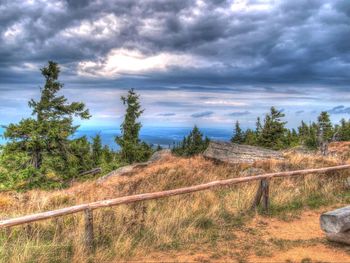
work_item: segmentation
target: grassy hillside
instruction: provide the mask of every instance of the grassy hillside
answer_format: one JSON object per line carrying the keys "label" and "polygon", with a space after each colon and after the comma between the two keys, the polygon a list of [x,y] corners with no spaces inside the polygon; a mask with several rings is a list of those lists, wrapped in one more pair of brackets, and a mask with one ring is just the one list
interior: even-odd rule
{"label": "grassy hillside", "polygon": [[[96,242],[96,253],[90,257],[91,262],[112,262],[118,260],[130,260],[146,256],[150,251],[163,253],[171,251],[185,251],[194,246],[201,247],[209,247],[213,251],[213,258],[224,258],[233,260],[245,261],[248,255],[257,256],[267,254],[271,246],[278,247],[278,240],[263,241],[257,237],[244,246],[228,247],[222,244],[238,244],[239,238],[235,233],[244,230],[254,232],[254,228],[247,227],[257,216],[256,212],[248,212],[257,188],[258,183],[248,183],[235,186],[134,204],[102,209],[94,211],[94,222]],[[201,157],[181,158],[170,156],[147,167],[137,170],[128,176],[111,178],[103,183],[87,182],[74,185],[68,189],[50,192],[35,190],[24,193],[9,192],[0,194],[0,217],[4,218],[44,211],[77,204],[128,195],[170,189],[198,184],[215,180],[251,175],[257,172],[271,172],[330,166],[342,163],[340,158],[288,153],[285,161],[276,161],[258,162],[251,166],[244,165],[232,166],[214,163]],[[0,262],[82,262],[88,259],[83,247],[84,222],[82,213],[12,228],[10,231],[1,230],[0,241]],[[270,186],[271,196],[271,210],[269,215],[263,215],[268,219],[277,218],[281,220],[291,220],[299,215],[305,209],[317,209],[327,206],[346,204],[350,201],[350,192],[346,189],[345,179],[350,172],[339,172],[335,175],[309,175],[301,178],[273,179]]]}

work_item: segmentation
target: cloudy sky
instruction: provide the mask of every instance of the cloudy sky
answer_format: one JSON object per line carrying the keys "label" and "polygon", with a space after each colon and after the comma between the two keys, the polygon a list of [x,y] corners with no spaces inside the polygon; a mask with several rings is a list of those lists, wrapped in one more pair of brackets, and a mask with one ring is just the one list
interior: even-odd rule
{"label": "cloudy sky", "polygon": [[130,88],[134,88],[141,94],[143,106],[146,110],[143,117],[144,124],[151,126],[189,126],[195,123],[201,126],[230,126],[236,120],[240,120],[243,126],[253,126],[257,116],[261,116],[273,105],[285,112],[291,126],[295,126],[301,119],[313,120],[321,110],[328,110],[334,120],[350,116],[350,0],[163,0],[96,0],[92,1],[78,0],[55,1],[33,0],[0,0],[0,123],[5,124],[31,114],[26,103],[31,97],[37,98],[43,82],[39,69],[52,59],[61,65],[62,73],[61,80],[65,85],[63,91],[70,100],[85,101],[93,116],[84,126],[118,126],[123,115],[123,109],[119,97]]}

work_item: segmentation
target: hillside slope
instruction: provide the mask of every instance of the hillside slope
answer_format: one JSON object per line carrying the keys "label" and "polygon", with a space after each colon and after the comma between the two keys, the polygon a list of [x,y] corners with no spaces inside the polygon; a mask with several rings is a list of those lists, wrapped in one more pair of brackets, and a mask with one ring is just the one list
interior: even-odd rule
{"label": "hillside slope", "polygon": [[[94,220],[96,243],[96,252],[92,259],[96,262],[112,262],[118,260],[156,260],[158,256],[163,260],[175,260],[177,255],[189,255],[188,260],[226,260],[249,261],[270,256],[277,256],[283,252],[293,253],[293,249],[304,249],[308,253],[308,248],[323,246],[347,257],[346,248],[328,244],[320,233],[316,238],[303,242],[303,246],[295,246],[299,241],[287,241],[265,230],[276,226],[271,222],[281,223],[305,217],[302,210],[319,209],[312,213],[315,220],[322,211],[349,203],[350,197],[345,180],[348,172],[327,175],[309,175],[302,178],[276,179],[271,182],[271,208],[270,215],[262,216],[255,212],[248,212],[258,184],[252,183],[140,203],[98,210],[94,211]],[[49,192],[33,190],[26,193],[0,193],[0,218],[11,217],[59,208],[82,203],[141,193],[170,189],[198,184],[210,181],[267,172],[282,171],[337,165],[344,162],[336,157],[325,158],[320,156],[290,153],[286,155],[286,160],[257,162],[252,165],[236,165],[216,164],[201,157],[197,157],[186,159],[169,156],[146,167],[137,169],[126,176],[112,177],[101,183],[93,182],[77,183],[67,189]],[[81,262],[87,260],[82,243],[84,228],[82,214],[78,214],[36,223],[27,226],[15,227],[10,232],[2,231],[0,237],[0,262]],[[305,235],[312,235],[312,229],[305,228]],[[198,256],[198,252],[204,253],[203,257]],[[178,261],[186,260],[179,256]],[[287,222],[283,227],[288,228]]]}

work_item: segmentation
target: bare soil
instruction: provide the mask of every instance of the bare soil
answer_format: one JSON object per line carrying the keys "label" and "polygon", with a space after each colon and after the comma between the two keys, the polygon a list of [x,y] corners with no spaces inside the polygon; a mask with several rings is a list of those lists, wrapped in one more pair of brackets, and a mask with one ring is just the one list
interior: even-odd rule
{"label": "bare soil", "polygon": [[327,241],[324,234],[320,228],[319,221],[319,216],[323,212],[334,208],[323,209],[322,210],[312,211],[306,211],[298,215],[287,221],[275,218],[265,217],[257,215],[252,221],[240,229],[231,233],[236,237],[232,240],[225,241],[221,240],[214,245],[208,244],[196,245],[183,250],[154,251],[144,255],[137,255],[129,261],[136,262],[350,262],[350,246],[343,245]]}

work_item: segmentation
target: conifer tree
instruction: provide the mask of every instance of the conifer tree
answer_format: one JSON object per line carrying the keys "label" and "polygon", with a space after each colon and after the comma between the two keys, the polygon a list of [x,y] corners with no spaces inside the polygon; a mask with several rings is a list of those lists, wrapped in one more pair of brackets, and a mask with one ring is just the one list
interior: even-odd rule
{"label": "conifer tree", "polygon": [[100,134],[97,134],[94,138],[93,136],[92,149],[92,160],[94,165],[97,166],[101,164],[103,156],[103,151],[101,138]]}
{"label": "conifer tree", "polygon": [[58,156],[67,161],[70,152],[69,145],[70,142],[69,137],[74,134],[78,127],[73,125],[73,116],[78,117],[82,119],[86,119],[90,118],[89,112],[81,102],[76,102],[68,103],[66,98],[62,95],[56,94],[64,86],[58,80],[60,69],[57,63],[49,61],[47,66],[40,70],[45,79],[45,85],[41,92],[41,96],[38,102],[33,99],[29,101],[29,106],[32,110],[33,118],[22,119],[18,124],[11,124],[5,128],[4,137],[10,141],[6,147],[13,152],[26,152],[30,157],[30,162],[33,167],[37,169],[41,167],[43,160],[45,156]]}
{"label": "conifer tree", "polygon": [[234,134],[232,138],[231,137],[231,142],[240,144],[244,142],[244,133],[240,127],[239,121],[236,121],[235,125]]}
{"label": "conifer tree", "polygon": [[174,153],[181,156],[191,156],[204,152],[206,148],[207,148],[209,143],[209,139],[208,137],[204,137],[196,125],[194,127],[188,136],[183,138],[182,142],[178,145],[176,146],[172,149],[173,153]]}
{"label": "conifer tree", "polygon": [[328,149],[328,144],[331,140],[333,136],[333,126],[330,120],[330,118],[328,112],[321,112],[321,113],[318,118],[318,124],[317,122],[318,128],[318,144],[320,148],[321,153],[326,156]]}
{"label": "conifer tree", "polygon": [[330,118],[329,113],[324,111],[323,113],[322,111],[318,117],[318,123],[319,135],[320,135],[322,140],[324,141],[328,141],[328,142],[332,139],[333,135],[333,126],[330,120]]}
{"label": "conifer tree", "polygon": [[130,89],[126,97],[122,96],[121,99],[124,105],[127,107],[125,117],[123,122],[121,125],[121,129],[122,135],[117,137],[116,138],[116,143],[120,145],[121,149],[121,156],[124,161],[128,163],[132,163],[138,161],[143,161],[149,157],[151,153],[151,147],[144,142],[141,142],[139,138],[139,133],[142,126],[140,122],[137,121],[143,112],[139,100],[139,95],[132,89]]}
{"label": "conifer tree", "polygon": [[278,150],[285,147],[284,142],[284,138],[286,130],[285,126],[286,122],[282,122],[282,118],[286,116],[280,111],[278,111],[275,107],[271,107],[270,112],[270,114],[267,114],[265,118],[263,127],[258,142],[261,146]]}

